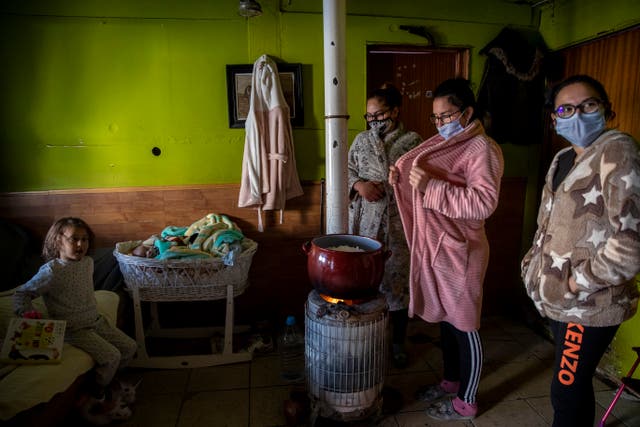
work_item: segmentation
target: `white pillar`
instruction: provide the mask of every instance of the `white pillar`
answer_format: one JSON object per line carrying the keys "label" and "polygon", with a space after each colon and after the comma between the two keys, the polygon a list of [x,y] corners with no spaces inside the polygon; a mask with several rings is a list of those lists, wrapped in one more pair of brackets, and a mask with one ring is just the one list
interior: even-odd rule
{"label": "white pillar", "polygon": [[348,184],[347,165],[348,143],[347,125],[348,121],[346,95],[347,91],[345,35],[346,23],[346,0],[323,0],[324,54],[325,119],[326,193],[326,234],[346,233],[348,228]]}

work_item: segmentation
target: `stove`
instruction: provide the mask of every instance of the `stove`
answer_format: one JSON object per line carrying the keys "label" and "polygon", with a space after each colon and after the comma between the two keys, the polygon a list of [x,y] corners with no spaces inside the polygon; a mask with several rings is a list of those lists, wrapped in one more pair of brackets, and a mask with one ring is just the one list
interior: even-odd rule
{"label": "stove", "polygon": [[385,298],[380,294],[367,300],[338,300],[321,294],[314,289],[309,295],[305,305],[305,358],[306,384],[311,403],[313,414],[339,421],[347,421],[360,420],[381,414],[383,389],[388,351],[387,327],[388,323],[388,309]]}

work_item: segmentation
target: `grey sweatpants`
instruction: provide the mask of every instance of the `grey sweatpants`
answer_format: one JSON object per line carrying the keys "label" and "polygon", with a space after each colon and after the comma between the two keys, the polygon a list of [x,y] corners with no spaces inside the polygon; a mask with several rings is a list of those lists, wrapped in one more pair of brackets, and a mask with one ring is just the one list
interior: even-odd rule
{"label": "grey sweatpants", "polygon": [[93,358],[96,363],[96,383],[100,386],[106,386],[110,384],[118,369],[125,367],[133,357],[137,349],[136,341],[117,328],[111,326],[101,314],[96,321],[91,327],[69,330],[65,332],[65,341],[85,351]]}

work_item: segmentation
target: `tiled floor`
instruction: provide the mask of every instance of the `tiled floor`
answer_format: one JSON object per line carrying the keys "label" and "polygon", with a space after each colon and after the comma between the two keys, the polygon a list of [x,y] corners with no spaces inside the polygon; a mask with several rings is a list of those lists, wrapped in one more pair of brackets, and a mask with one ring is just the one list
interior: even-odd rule
{"label": "tiled floor", "polygon": [[[436,345],[438,338],[438,328],[420,321],[410,321],[409,342],[410,365],[404,370],[390,369],[384,386],[389,390],[402,395],[401,409],[393,413],[384,413],[381,419],[362,422],[357,425],[378,425],[386,427],[445,425],[455,427],[521,426],[551,426],[552,411],[549,399],[549,387],[551,375],[552,344],[521,324],[504,318],[484,319],[481,331],[485,353],[485,364],[478,397],[481,413],[473,421],[441,423],[432,420],[424,414],[425,404],[415,401],[413,394],[421,386],[438,381],[441,370],[440,352]],[[195,369],[165,370],[129,370],[128,375],[142,379],[133,418],[120,426],[126,427],[141,426],[157,427],[286,426],[282,405],[295,387],[282,382],[279,377],[279,356],[276,351],[253,358],[252,362]],[[621,398],[609,420],[607,426],[640,426],[640,402]],[[594,379],[597,400],[596,417],[601,417],[613,396],[612,388],[598,379]],[[328,425],[327,420],[321,420],[315,425]]]}

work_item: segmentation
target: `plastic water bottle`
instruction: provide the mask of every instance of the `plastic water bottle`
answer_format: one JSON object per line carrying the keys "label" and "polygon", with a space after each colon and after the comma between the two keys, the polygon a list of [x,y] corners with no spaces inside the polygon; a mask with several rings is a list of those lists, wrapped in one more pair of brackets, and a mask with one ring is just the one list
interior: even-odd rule
{"label": "plastic water bottle", "polygon": [[284,380],[291,382],[296,382],[304,380],[304,354],[305,348],[303,335],[299,330],[297,326],[295,317],[291,315],[286,318],[285,328],[281,343],[281,350],[282,370],[281,375]]}

